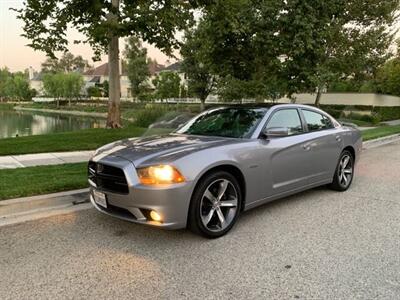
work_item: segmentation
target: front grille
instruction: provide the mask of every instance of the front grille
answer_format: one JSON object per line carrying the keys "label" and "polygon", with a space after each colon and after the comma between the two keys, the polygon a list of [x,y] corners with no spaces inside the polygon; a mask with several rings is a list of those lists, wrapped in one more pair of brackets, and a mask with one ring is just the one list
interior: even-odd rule
{"label": "front grille", "polygon": [[93,182],[96,186],[104,190],[112,192],[124,194],[128,194],[129,190],[125,175],[122,169],[112,166],[94,162],[90,161],[88,165],[88,176],[89,180]]}

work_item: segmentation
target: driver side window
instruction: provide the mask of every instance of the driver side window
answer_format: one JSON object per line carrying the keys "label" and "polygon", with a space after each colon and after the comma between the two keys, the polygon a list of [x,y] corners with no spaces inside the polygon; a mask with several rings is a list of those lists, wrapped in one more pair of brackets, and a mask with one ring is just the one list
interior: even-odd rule
{"label": "driver side window", "polygon": [[267,125],[266,129],[276,128],[281,127],[288,128],[289,134],[289,135],[293,135],[301,133],[303,133],[303,129],[300,117],[298,112],[297,109],[281,109],[274,113],[270,119]]}

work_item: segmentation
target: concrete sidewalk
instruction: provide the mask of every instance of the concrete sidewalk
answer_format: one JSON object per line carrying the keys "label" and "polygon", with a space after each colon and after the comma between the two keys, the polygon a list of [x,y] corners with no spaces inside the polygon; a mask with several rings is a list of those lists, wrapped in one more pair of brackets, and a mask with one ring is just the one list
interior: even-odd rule
{"label": "concrete sidewalk", "polygon": [[4,156],[0,156],[0,169],[10,169],[27,167],[43,165],[55,165],[60,164],[71,163],[86,162],[93,155],[94,151],[76,151],[72,152],[45,153],[31,154],[20,155]]}

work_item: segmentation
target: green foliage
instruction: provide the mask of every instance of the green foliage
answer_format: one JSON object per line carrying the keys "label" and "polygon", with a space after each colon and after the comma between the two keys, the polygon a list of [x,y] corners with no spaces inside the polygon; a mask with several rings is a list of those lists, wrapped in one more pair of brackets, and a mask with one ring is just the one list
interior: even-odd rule
{"label": "green foliage", "polygon": [[126,60],[126,70],[131,86],[132,96],[137,97],[146,90],[146,86],[144,86],[147,80],[150,75],[148,64],[147,53],[147,49],[143,47],[141,41],[136,37],[132,36],[127,39],[124,53]]}
{"label": "green foliage", "polygon": [[109,95],[109,82],[106,80],[105,80],[102,85],[103,92],[103,96],[106,97],[110,96]]}
{"label": "green foliage", "polygon": [[95,86],[91,86],[87,88],[87,95],[90,97],[100,97],[102,96],[100,88],[99,88]]}
{"label": "green foliage", "polygon": [[[54,58],[54,52],[68,50],[67,30],[70,25],[85,36],[80,40],[75,40],[74,43],[88,43],[94,50],[95,58],[99,58],[101,54],[107,51],[110,40],[112,36],[120,37],[135,36],[153,45],[169,54],[179,45],[175,37],[175,31],[184,30],[193,18],[193,9],[209,1],[191,1],[171,0],[166,2],[162,0],[144,1],[120,0],[117,6],[113,7],[109,1],[57,0],[31,0],[25,2],[24,8],[16,9],[18,16],[23,22],[24,37],[31,41],[30,45],[33,49],[46,52],[50,58]],[[117,18],[110,18],[110,13],[115,14]]]}
{"label": "green foliage", "polygon": [[350,114],[346,115],[346,118],[349,119],[353,120],[357,120],[369,123],[375,125],[380,124],[378,123],[382,120],[381,119],[379,115],[374,113],[370,114],[362,114],[351,112]]}
{"label": "green foliage", "polygon": [[336,119],[337,119],[341,118],[342,114],[342,110],[334,109],[325,109],[324,107],[324,111],[325,111],[329,114]]}
{"label": "green foliage", "polygon": [[139,110],[135,113],[134,118],[134,125],[145,128],[147,127],[165,115],[168,111],[166,108],[158,105],[154,106],[147,106],[145,109]]}
{"label": "green foliage", "polygon": [[[220,79],[219,91],[228,98],[246,98],[275,99],[285,94],[290,97],[295,92],[314,92],[316,88],[320,91],[331,82],[344,78],[353,77],[359,87],[374,74],[378,66],[386,60],[388,55],[387,49],[393,37],[387,28],[391,26],[395,18],[395,12],[398,7],[398,0],[381,1],[377,0],[361,0],[341,1],[310,0],[302,1],[294,0],[282,1],[228,0],[224,1],[220,0],[209,5],[202,16],[198,27],[204,32],[198,51],[210,71]],[[236,92],[230,95],[231,89]]]}
{"label": "green foliage", "polygon": [[180,78],[178,74],[174,72],[170,72],[165,71],[167,72],[161,72],[154,80],[153,78],[153,83],[156,89],[156,97],[160,99],[177,98],[179,97],[180,93]]}
{"label": "green foliage", "polygon": [[376,80],[378,89],[380,93],[393,95],[400,96],[400,57],[395,58],[388,61],[379,69]]}
{"label": "green foliage", "polygon": [[203,106],[207,96],[211,93],[215,86],[215,77],[212,73],[206,60],[204,50],[202,44],[206,37],[205,36],[204,27],[201,23],[197,28],[189,30],[185,33],[185,41],[181,47],[181,54],[183,59],[182,64],[182,71],[187,75],[188,89],[188,93],[199,98]]}
{"label": "green foliage", "polygon": [[42,73],[61,73],[78,72],[82,72],[86,69],[91,67],[86,59],[85,61],[80,55],[75,57],[72,53],[68,52],[64,52],[60,59],[48,57],[41,65],[42,69]]}
{"label": "green foliage", "polygon": [[374,113],[380,116],[380,119],[383,121],[397,120],[400,119],[400,107],[374,107],[373,110]]}
{"label": "green foliage", "polygon": [[61,98],[65,98],[69,99],[76,98],[80,95],[82,88],[84,84],[83,78],[80,74],[72,72],[74,73],[54,73],[56,74],[48,73],[43,75],[43,87],[45,92],[47,96],[53,97],[57,99]]}
{"label": "green foliage", "polygon": [[12,100],[17,100],[30,101],[35,95],[35,90],[31,89],[27,78],[26,74],[21,72],[10,73],[7,68],[2,68],[4,69],[0,69],[0,98],[4,98]]}

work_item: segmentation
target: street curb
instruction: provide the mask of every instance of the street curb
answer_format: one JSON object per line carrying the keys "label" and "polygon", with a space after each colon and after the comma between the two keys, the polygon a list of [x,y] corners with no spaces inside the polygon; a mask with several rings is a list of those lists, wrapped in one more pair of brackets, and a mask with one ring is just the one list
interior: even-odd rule
{"label": "street curb", "polygon": [[371,149],[391,143],[395,142],[400,141],[400,134],[395,134],[393,135],[387,136],[363,142],[363,150]]}
{"label": "street curb", "polygon": [[80,210],[89,209],[93,207],[88,198],[89,196],[89,188],[82,189],[36,196],[19,198],[0,201],[0,227],[13,224],[64,214],[75,212]]}
{"label": "street curb", "polygon": [[85,188],[83,189],[73,190],[55,193],[40,195],[25,197],[11,199],[5,200],[0,200],[0,206],[2,206],[20,203],[24,202],[35,201],[54,198],[65,196],[69,196],[89,192],[89,188]]}
{"label": "street curb", "polygon": [[50,207],[44,209],[22,212],[24,213],[12,214],[5,216],[0,216],[0,228],[4,226],[13,225],[30,221],[38,220],[44,218],[62,215],[93,208],[93,205],[90,203],[83,203],[85,204],[75,205],[71,204],[71,205],[60,206]]}

